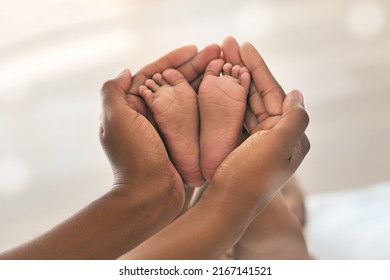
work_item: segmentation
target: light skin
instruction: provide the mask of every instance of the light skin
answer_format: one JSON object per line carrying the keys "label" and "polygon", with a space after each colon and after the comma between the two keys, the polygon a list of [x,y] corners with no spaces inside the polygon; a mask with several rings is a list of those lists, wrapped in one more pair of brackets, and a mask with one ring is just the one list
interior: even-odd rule
{"label": "light skin", "polygon": [[250,80],[250,75],[247,68],[229,63],[225,63],[221,58],[210,62],[205,71],[204,77],[199,89],[198,97],[201,125],[200,135],[201,165],[202,173],[205,179],[210,181],[218,167],[229,154],[237,147],[240,142],[243,123]]}
{"label": "light skin", "polygon": [[[166,70],[162,74],[158,73],[154,75],[152,79],[147,80],[144,85],[139,87],[139,92],[151,111],[170,153],[173,162],[186,183],[190,186],[197,187],[205,183],[202,174],[209,180],[214,175],[215,170],[226,157],[239,144],[246,103],[246,99],[250,82],[250,77],[247,68],[225,62],[221,59],[211,61],[207,67],[197,97],[196,93],[181,73],[173,69]],[[198,101],[200,110],[201,128],[199,145],[199,124]],[[202,172],[201,173],[199,159],[201,153]]]}
{"label": "light skin", "polygon": [[198,88],[205,69],[209,62],[219,57],[221,50],[219,46],[213,43],[197,53],[197,48],[193,45],[180,48],[169,53],[158,60],[147,65],[137,72],[133,77],[131,85],[126,94],[127,101],[130,107],[136,111],[147,117],[149,121],[153,123],[154,121],[150,113],[149,115],[145,103],[139,94],[139,87],[144,84],[146,80],[150,79],[154,74],[163,72],[167,69],[172,68],[178,70],[196,91]]}
{"label": "light skin", "polygon": [[153,79],[148,79],[142,87],[141,85],[138,91],[151,111],[164,141],[170,153],[171,158],[173,162],[186,184],[191,187],[198,187],[204,184],[205,182],[200,169],[199,158],[199,124],[197,96],[195,91],[180,72],[174,69],[169,69],[161,73],[154,74]]}
{"label": "light skin", "polygon": [[[182,209],[184,201],[184,193],[181,179],[169,159],[161,139],[149,120],[144,117],[142,109],[143,102],[134,103],[133,100],[137,100],[137,96],[132,94],[133,87],[136,89],[155,73],[170,68],[177,68],[195,87],[207,64],[221,54],[218,45],[212,45],[198,52],[195,46],[187,46],[171,52],[143,68],[133,78],[129,70],[124,70],[115,78],[105,83],[102,89],[103,112],[101,128],[99,132],[102,144],[111,163],[114,175],[114,181],[112,190],[48,232],[25,244],[0,254],[0,259],[113,259],[132,249],[140,243],[163,228],[173,220]],[[140,111],[133,110],[136,106]]]}

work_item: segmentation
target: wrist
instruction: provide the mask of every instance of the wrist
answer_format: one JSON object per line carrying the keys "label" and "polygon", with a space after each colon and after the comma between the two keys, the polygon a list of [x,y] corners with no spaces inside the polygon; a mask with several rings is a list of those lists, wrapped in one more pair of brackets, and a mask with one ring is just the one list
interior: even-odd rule
{"label": "wrist", "polygon": [[118,199],[122,199],[128,208],[129,212],[134,211],[134,202],[141,207],[151,208],[151,205],[157,209],[163,220],[171,220],[182,210],[185,198],[183,184],[181,180],[179,180],[173,176],[147,177],[141,178],[137,177],[127,178],[115,176],[112,193],[117,193]]}
{"label": "wrist", "polygon": [[168,225],[177,214],[180,207],[180,200],[171,185],[161,184],[155,187],[149,184],[140,184],[133,182],[129,184],[116,184],[113,189],[84,208],[62,223],[33,240],[3,254],[0,258],[15,259],[111,259],[116,258],[135,247]]}
{"label": "wrist", "polygon": [[248,217],[248,220],[252,221],[268,204],[271,201],[275,194],[274,192],[270,192],[259,182],[256,187],[249,187],[244,183],[238,183],[228,177],[221,177],[217,178],[215,176],[205,192],[209,200],[220,208],[222,212],[228,213],[230,215],[235,215],[243,217]]}
{"label": "wrist", "polygon": [[256,216],[258,214],[256,204],[250,201],[246,201],[244,198],[233,191],[226,189],[224,184],[212,180],[195,207],[204,208],[205,217],[213,223],[217,224],[219,229],[225,234],[229,233],[232,244],[237,242]]}

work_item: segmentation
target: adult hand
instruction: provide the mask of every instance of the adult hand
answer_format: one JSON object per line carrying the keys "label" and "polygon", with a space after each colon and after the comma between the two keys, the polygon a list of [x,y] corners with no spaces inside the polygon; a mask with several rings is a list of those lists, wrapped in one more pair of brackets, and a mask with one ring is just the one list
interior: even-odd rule
{"label": "adult hand", "polygon": [[246,66],[252,75],[252,81],[248,97],[248,105],[245,117],[245,126],[249,134],[253,132],[261,122],[261,128],[267,129],[273,126],[281,115],[282,111],[282,104],[285,97],[284,91],[275,79],[261,56],[255,48],[249,43],[245,43],[239,46],[236,40],[232,37],[228,37],[223,41],[222,48],[222,52],[225,60],[233,64],[237,64]]}
{"label": "adult hand", "polygon": [[130,89],[132,77],[129,70],[124,70],[115,78],[105,83],[102,89],[102,101],[103,105],[102,120],[99,136],[103,147],[112,165],[114,176],[114,188],[68,219],[47,232],[24,244],[8,251],[0,254],[0,259],[110,259],[115,258],[132,249],[167,225],[177,216],[183,205],[184,198],[181,178],[170,161],[164,146],[158,134],[148,120],[138,112],[132,109],[126,97],[126,93]]}
{"label": "adult hand", "polygon": [[157,132],[148,120],[140,113],[132,109],[126,95],[131,85],[132,77],[129,70],[125,69],[115,78],[106,82],[101,89],[103,106],[102,119],[100,134],[100,139],[103,147],[112,165],[114,176],[114,185],[125,185],[136,182],[143,186],[145,180],[159,184],[164,182],[168,182],[176,187],[181,196],[182,182],[180,176],[170,161],[163,143]]}
{"label": "adult hand", "polygon": [[[234,38],[229,37],[224,40],[222,45],[222,49],[225,59],[229,62],[246,66],[252,73],[253,80],[248,98],[248,105],[245,120],[245,133],[249,134],[258,131],[266,131],[274,126],[281,117],[282,106],[285,95],[283,90],[271,74],[263,59],[253,46],[249,43],[245,43],[240,47]],[[243,258],[259,257],[266,252],[270,252],[270,248],[281,254],[282,258],[304,258],[308,257],[307,250],[300,228],[295,222],[279,193],[264,210],[264,211],[253,220],[238,243],[234,246],[236,257]],[[298,143],[298,147],[302,145],[310,146],[305,134]],[[274,218],[278,219],[278,223],[267,227],[263,224]],[[272,245],[272,241],[269,240],[270,233],[277,242]],[[277,254],[273,253],[272,258],[277,258]],[[293,239],[294,246],[290,246]],[[295,93],[296,95],[300,97],[300,93]],[[244,135],[244,140],[247,136],[248,135]],[[282,239],[286,241],[283,244]]]}
{"label": "adult hand", "polygon": [[285,98],[282,108],[282,115],[271,129],[256,132],[231,153],[219,167],[199,202],[191,209],[164,229],[121,258],[135,259],[210,259],[218,257],[236,243],[253,220],[266,206],[272,198],[299,166],[309,149],[310,144],[302,139],[306,127],[308,123],[308,117],[301,102],[301,95],[297,92],[293,92]]}
{"label": "adult hand", "polygon": [[[229,248],[236,243],[256,216],[261,212],[295,171],[303,160],[309,149],[310,145],[304,133],[309,120],[303,105],[302,95],[295,90],[285,98],[279,92],[271,89],[275,84],[272,80],[271,75],[263,60],[253,52],[255,63],[251,64],[251,70],[262,77],[268,78],[265,83],[254,78],[255,89],[252,93],[257,94],[263,104],[278,117],[270,119],[271,126],[263,125],[265,120],[256,121],[250,128],[253,134],[229,155],[219,167],[199,202],[195,206],[174,222],[132,251],[122,257],[124,258],[171,259],[206,259],[218,257]],[[227,38],[223,45],[224,58],[233,64],[242,64],[240,50],[234,39]],[[243,55],[248,61],[248,47],[243,47]],[[267,94],[276,95],[273,106]],[[251,112],[255,118],[260,111]]]}
{"label": "adult hand", "polygon": [[149,79],[156,73],[161,73],[165,70],[171,68],[175,69],[181,72],[185,78],[191,85],[197,91],[205,69],[209,62],[219,57],[221,51],[219,45],[213,44],[206,47],[198,53],[196,46],[192,45],[182,47],[172,51],[162,57],[140,69],[134,76],[126,97],[128,101],[129,106],[148,118],[153,124],[154,121],[143,100],[139,95],[138,90],[139,86],[143,85],[147,79]]}
{"label": "adult hand", "polygon": [[[223,41],[222,48],[222,52],[225,60],[233,64],[246,65],[252,76],[252,82],[248,98],[248,105],[245,118],[245,126],[249,134],[253,134],[257,132],[261,135],[269,133],[281,120],[287,112],[286,111],[291,100],[285,100],[285,93],[272,74],[261,56],[255,48],[249,43],[245,43],[239,46],[236,40],[232,37],[228,37]],[[307,153],[310,147],[309,141],[304,133],[296,144],[298,150],[302,150],[303,157]],[[303,96],[297,91],[293,91],[288,95],[296,97],[303,108]],[[307,125],[308,119],[302,123]],[[307,117],[306,112],[303,114]]]}
{"label": "adult hand", "polygon": [[248,138],[235,150],[226,159],[217,170],[211,182],[215,181],[215,184],[224,195],[232,194],[232,199],[242,201],[236,205],[251,205],[251,200],[257,209],[264,208],[269,201],[291,176],[296,170],[306,155],[310,148],[310,144],[304,133],[309,121],[308,116],[303,106],[303,96],[297,91],[293,91],[287,95],[282,104],[281,116],[276,119],[272,127],[265,129],[261,128],[261,123],[253,129],[253,134]]}
{"label": "adult hand", "polygon": [[[196,92],[206,67],[210,61],[220,56],[220,47],[215,44],[206,47],[198,53],[196,47],[192,45],[183,47],[175,50],[169,53],[139,70],[132,79],[132,84],[127,92],[126,99],[129,106],[131,108],[138,112],[149,120],[160,133],[163,133],[156,123],[154,118],[150,110],[146,105],[143,99],[139,95],[139,87],[144,84],[146,80],[150,78],[157,73],[162,73],[167,69],[173,68],[179,71],[187,82],[189,82]],[[171,159],[175,161],[175,151],[171,149]],[[182,162],[174,162],[176,166],[180,169]],[[196,181],[196,183],[202,182],[203,178],[200,176]],[[165,143],[166,147],[170,147],[169,143]],[[193,116],[195,121],[199,116]],[[162,138],[166,140],[163,136]],[[194,181],[189,183],[194,183]]]}
{"label": "adult hand", "polygon": [[282,114],[282,107],[283,101],[286,96],[282,88],[275,79],[268,68],[263,59],[255,48],[249,43],[243,43],[240,48],[240,54],[243,63],[249,70],[252,74],[253,82],[248,97],[249,110],[246,115],[246,126],[250,134],[254,130],[271,128],[275,124]]}

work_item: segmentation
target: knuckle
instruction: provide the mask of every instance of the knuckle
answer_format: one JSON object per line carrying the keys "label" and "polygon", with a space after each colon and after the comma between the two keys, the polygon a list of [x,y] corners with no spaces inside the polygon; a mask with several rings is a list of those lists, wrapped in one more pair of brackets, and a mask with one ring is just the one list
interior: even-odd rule
{"label": "knuckle", "polygon": [[302,107],[296,107],[295,110],[295,112],[301,120],[301,121],[307,125],[309,124],[310,119],[308,114],[304,108]]}
{"label": "knuckle", "polygon": [[302,141],[303,151],[305,155],[309,152],[311,148],[311,144],[307,136],[305,135],[304,134]]}
{"label": "knuckle", "polygon": [[104,82],[101,88],[101,93],[103,96],[116,89],[117,89],[117,85],[116,81],[112,80],[107,80],[109,81]]}
{"label": "knuckle", "polygon": [[305,158],[309,151],[311,147],[310,141],[308,139],[305,133],[301,138],[299,142],[297,143],[297,147],[296,152],[301,160],[301,161]]}
{"label": "knuckle", "polygon": [[105,132],[103,126],[103,124],[101,124],[98,131],[98,136],[101,143],[103,144],[105,140]]}

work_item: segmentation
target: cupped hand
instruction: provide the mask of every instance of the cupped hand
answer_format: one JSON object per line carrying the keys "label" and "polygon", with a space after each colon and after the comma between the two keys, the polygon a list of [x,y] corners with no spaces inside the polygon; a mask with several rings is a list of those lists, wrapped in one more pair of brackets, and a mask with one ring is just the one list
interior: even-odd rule
{"label": "cupped hand", "polygon": [[100,139],[104,150],[111,163],[114,175],[114,185],[124,185],[138,182],[141,186],[145,184],[145,180],[151,182],[155,182],[161,185],[167,182],[176,186],[178,191],[181,192],[182,184],[182,180],[170,160],[160,136],[150,122],[139,112],[133,109],[127,98],[126,94],[130,89],[132,81],[132,77],[129,70],[125,69],[115,78],[106,82],[103,86],[101,91],[103,104],[102,119],[100,131]]}
{"label": "cupped hand", "polygon": [[145,66],[134,75],[131,86],[126,93],[126,97],[130,107],[141,113],[143,115],[148,118],[148,120],[155,124],[154,120],[144,101],[139,95],[138,89],[142,85],[156,73],[161,73],[170,68],[178,70],[191,85],[197,91],[205,69],[209,62],[219,57],[221,51],[219,46],[215,44],[211,44],[198,52],[197,47],[193,45],[185,46],[174,50],[165,55],[153,62]]}
{"label": "cupped hand", "polygon": [[131,178],[150,179],[157,177],[166,176],[173,179],[176,184],[182,183],[177,171],[169,159],[167,152],[159,135],[153,126],[154,120],[142,99],[138,94],[138,89],[145,81],[156,73],[171,68],[175,68],[181,72],[188,81],[196,88],[207,64],[213,59],[219,56],[221,48],[217,45],[211,45],[198,52],[196,46],[190,45],[174,50],[142,68],[132,77],[130,71],[125,70],[114,79],[105,83],[102,89],[103,109],[100,137],[102,145],[112,164],[116,184],[125,183]]}
{"label": "cupped hand", "polygon": [[228,37],[223,41],[222,48],[222,52],[225,60],[233,64],[243,65],[247,67],[252,76],[252,81],[248,96],[248,104],[245,116],[244,126],[249,134],[253,133],[254,129],[258,129],[258,126],[261,122],[261,128],[267,129],[273,126],[281,116],[282,112],[282,107],[283,101],[286,96],[282,88],[273,76],[262,57],[252,44],[248,43],[245,43],[240,46],[233,37]]}
{"label": "cupped hand", "polygon": [[263,209],[276,193],[285,183],[289,179],[299,166],[310,149],[310,144],[304,133],[309,121],[308,116],[303,106],[303,98],[300,92],[294,91],[287,95],[282,104],[281,118],[275,119],[273,126],[264,130],[260,124],[253,130],[253,134],[244,141],[239,147],[234,150],[218,168],[210,184],[210,188],[214,187],[214,192],[218,193],[224,197],[230,197],[235,201],[236,205],[254,205],[256,214]]}
{"label": "cupped hand", "polygon": [[[157,124],[152,112],[140,95],[139,90],[140,86],[144,85],[146,80],[150,79],[157,73],[163,74],[168,69],[174,69],[178,71],[184,80],[190,84],[195,91],[197,91],[206,68],[210,61],[214,60],[220,56],[220,47],[215,44],[205,47],[202,51],[198,52],[196,47],[192,45],[183,47],[170,52],[157,60],[147,65],[137,72],[132,79],[132,83],[126,95],[127,102],[131,108],[138,112],[148,120],[158,130],[165,142],[167,137],[164,137],[164,131],[160,130],[164,128],[164,124]],[[174,162],[179,158],[181,159],[187,155],[180,155],[176,158],[177,152],[170,142],[165,144],[172,161],[180,171],[184,162]],[[194,177],[193,173],[186,177],[183,173],[183,178],[191,177],[193,181],[185,182],[187,185],[198,186],[203,185],[204,180],[199,171],[200,176]],[[195,122],[199,116],[193,116]],[[178,147],[184,143],[177,143]],[[195,103],[196,113],[197,115],[197,106]],[[194,139],[194,143],[199,141]],[[195,166],[198,164],[191,164]]]}

